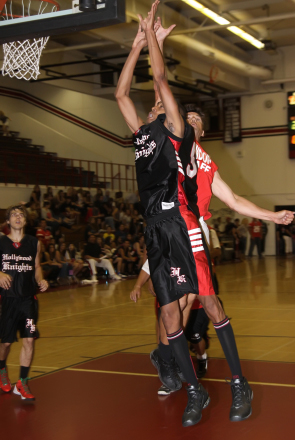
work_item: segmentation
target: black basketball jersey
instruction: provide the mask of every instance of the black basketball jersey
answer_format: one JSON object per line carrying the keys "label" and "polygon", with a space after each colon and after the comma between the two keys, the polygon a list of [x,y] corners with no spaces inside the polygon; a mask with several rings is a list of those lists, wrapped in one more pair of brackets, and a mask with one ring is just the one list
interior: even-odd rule
{"label": "black basketball jersey", "polygon": [[37,286],[35,278],[35,260],[36,258],[38,241],[36,237],[25,235],[20,243],[15,243],[6,235],[0,237],[0,247],[1,269],[2,272],[9,275],[13,278],[11,286],[9,290],[1,289],[1,296],[16,297],[14,298],[25,297],[35,295]]}
{"label": "black basketball jersey", "polygon": [[192,141],[191,137],[186,137],[183,141],[178,152],[178,154],[182,164],[185,178],[183,183],[183,187],[188,200],[188,204],[190,208],[195,214],[199,219],[200,215],[198,205],[198,199],[197,190],[198,192],[197,177],[198,167],[195,152],[195,145],[194,138]]}
{"label": "black basketball jersey", "polygon": [[133,135],[133,141],[135,148],[135,159],[137,179],[140,200],[144,210],[144,216],[147,218],[157,215],[174,207],[180,206],[179,195],[179,181],[178,181],[179,169],[183,172],[181,162],[177,153],[182,142],[185,140],[187,144],[193,144],[194,138],[194,133],[192,127],[185,123],[185,129],[184,138],[180,138],[174,135],[164,126],[166,115],[161,113],[156,120],[149,124],[141,126]]}

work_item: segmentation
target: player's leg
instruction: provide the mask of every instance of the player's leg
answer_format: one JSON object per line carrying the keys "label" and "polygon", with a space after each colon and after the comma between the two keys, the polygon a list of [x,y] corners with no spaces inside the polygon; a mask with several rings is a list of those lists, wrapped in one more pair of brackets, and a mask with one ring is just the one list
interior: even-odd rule
{"label": "player's leg", "polygon": [[209,318],[212,321],[226,358],[232,373],[231,390],[232,388],[233,401],[230,413],[230,421],[240,421],[249,417],[252,413],[251,402],[253,395],[252,391],[246,379],[243,377],[237,348],[235,338],[232,327],[229,320],[226,316],[218,299],[215,295],[213,296],[199,296],[198,298],[205,310]]}
{"label": "player's leg", "polygon": [[[155,363],[155,357],[157,357],[158,370],[160,379],[164,385],[158,390],[158,394],[163,395],[167,395],[182,388],[182,382],[186,381],[180,369],[174,359],[172,349],[167,338],[167,334],[161,315],[161,310],[159,307],[158,316],[158,325],[159,341],[158,348],[151,353],[151,361]],[[185,295],[179,299],[179,305],[182,316],[182,324],[187,323],[187,318],[183,316],[183,311],[187,308],[189,295]]]}
{"label": "player's leg", "polygon": [[208,394],[198,382],[192,361],[189,352],[187,342],[181,324],[181,314],[178,301],[175,301],[161,307],[161,314],[166,331],[168,340],[172,350],[175,360],[181,371],[188,385],[187,389],[188,393],[188,404],[184,412],[182,419],[182,423],[184,427],[191,426],[199,422],[202,416],[202,410],[208,406],[210,399]]}
{"label": "player's leg", "polygon": [[196,354],[197,360],[197,377],[200,378],[204,377],[207,371],[207,362],[206,343],[205,339],[208,326],[209,322],[209,318],[203,308],[191,310],[190,318],[186,330],[186,336],[191,344],[190,349]]}
{"label": "player's leg", "polygon": [[11,343],[17,340],[16,336],[17,332],[18,313],[17,300],[14,298],[8,298],[3,295],[1,303],[2,309],[0,321],[0,341],[1,339],[0,348],[0,388],[5,392],[10,392],[12,388],[11,383],[8,376],[6,361],[10,351]]}
{"label": "player's leg", "polygon": [[20,395],[22,400],[33,401],[36,399],[31,392],[28,385],[28,378],[30,366],[33,358],[34,348],[34,340],[40,336],[37,328],[38,314],[38,300],[33,296],[22,300],[20,306],[21,316],[19,320],[18,327],[22,341],[22,346],[20,354],[20,372],[19,379],[16,384],[13,391],[14,394]]}
{"label": "player's leg", "polygon": [[[193,249],[198,281],[199,295],[197,296],[204,308],[208,317],[212,321],[218,337],[231,370],[232,374],[231,388],[233,397],[233,403],[230,412],[230,420],[235,421],[240,421],[250,416],[252,411],[251,409],[252,391],[247,381],[242,374],[240,362],[233,331],[229,320],[226,316],[220,303],[215,293],[212,278],[212,268],[209,251],[204,240],[202,240],[202,250]],[[184,213],[184,219],[186,223],[188,231],[195,233],[193,214],[189,213]]]}
{"label": "player's leg", "polygon": [[20,370],[19,379],[17,382],[13,391],[14,394],[20,395],[22,400],[34,401],[35,399],[34,395],[31,392],[28,386],[29,372],[30,366],[33,358],[34,348],[34,338],[23,338],[23,342],[20,354]]}
{"label": "player's leg", "polygon": [[5,392],[10,392],[12,388],[11,389],[11,384],[8,377],[6,362],[10,349],[11,344],[9,343],[0,343],[0,388]]}
{"label": "player's leg", "polygon": [[157,312],[158,316],[157,324],[158,334],[158,347],[150,353],[150,357],[152,364],[157,368],[159,377],[163,385],[162,385],[158,391],[158,395],[167,395],[173,392],[180,390],[182,386],[182,382],[178,376],[172,350],[168,340],[166,332],[161,315],[161,309],[159,308]]}

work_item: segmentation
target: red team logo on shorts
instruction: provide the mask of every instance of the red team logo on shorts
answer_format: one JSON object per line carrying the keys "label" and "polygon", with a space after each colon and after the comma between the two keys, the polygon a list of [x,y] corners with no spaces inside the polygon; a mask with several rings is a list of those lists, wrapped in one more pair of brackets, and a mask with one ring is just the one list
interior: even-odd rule
{"label": "red team logo on shorts", "polygon": [[180,285],[182,283],[186,283],[186,280],[185,275],[180,275],[180,271],[181,269],[180,267],[176,268],[175,267],[171,267],[171,271],[170,276],[173,277],[177,277],[177,284]]}

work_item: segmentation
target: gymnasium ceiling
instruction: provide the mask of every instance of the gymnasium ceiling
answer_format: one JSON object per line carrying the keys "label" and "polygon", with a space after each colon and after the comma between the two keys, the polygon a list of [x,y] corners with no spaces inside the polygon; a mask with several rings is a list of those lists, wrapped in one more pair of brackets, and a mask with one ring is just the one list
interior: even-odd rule
{"label": "gymnasium ceiling", "polygon": [[[157,12],[166,28],[175,22],[177,26],[166,42],[164,51],[168,69],[168,76],[175,94],[183,100],[197,99],[208,96],[223,96],[232,93],[246,93],[255,88],[263,87],[267,90],[267,83],[280,76],[276,70],[279,56],[286,47],[295,46],[295,0],[217,0],[211,1],[201,0],[200,3],[265,44],[264,49],[258,49],[181,0],[162,0]],[[41,73],[39,80],[52,85],[112,99],[118,75],[129,51],[138,26],[136,14],[147,15],[151,2],[147,0],[126,0],[126,23],[89,31],[51,37],[41,59]],[[135,80],[132,88],[135,99],[148,102],[153,98],[153,86],[147,76],[143,79],[138,76]],[[140,56],[140,73],[151,74],[148,70],[149,61],[147,53]],[[70,0],[61,0],[62,10],[70,7]],[[86,61],[78,64],[65,64],[74,61]]]}

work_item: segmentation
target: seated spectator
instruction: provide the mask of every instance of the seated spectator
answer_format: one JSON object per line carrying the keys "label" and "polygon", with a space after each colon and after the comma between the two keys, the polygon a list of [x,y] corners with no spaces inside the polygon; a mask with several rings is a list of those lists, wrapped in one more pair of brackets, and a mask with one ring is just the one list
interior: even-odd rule
{"label": "seated spectator", "polygon": [[31,193],[30,198],[30,202],[35,202],[36,204],[36,206],[40,207],[41,199],[41,191],[39,185],[35,185]]}
{"label": "seated spectator", "polygon": [[50,203],[51,202],[47,201],[45,203],[44,201],[44,206],[41,210],[41,212],[42,218],[46,219],[47,226],[50,227],[51,230],[53,235],[55,235],[57,229],[59,229],[60,225],[60,219],[55,219],[52,214],[50,207]]}
{"label": "seated spectator", "polygon": [[109,236],[112,242],[113,241],[115,240],[115,235],[114,235],[111,227],[109,226],[108,225],[107,230],[103,235],[103,239],[106,240]]}
{"label": "seated spectator", "polygon": [[115,241],[111,241],[110,236],[106,238],[104,246],[104,250],[107,256],[107,258],[111,259],[113,265],[116,269],[117,274],[122,278],[126,278],[126,276],[122,274],[122,264],[123,260],[122,259],[119,255],[118,248],[116,245]]}
{"label": "seated spectator", "polygon": [[116,274],[111,262],[104,257],[100,246],[96,241],[96,236],[92,234],[89,237],[88,242],[84,250],[84,257],[88,262],[91,268],[92,274],[92,279],[95,280],[97,272],[96,271],[96,267],[101,267],[108,271],[111,279],[118,280],[122,279]]}
{"label": "seated spectator", "polygon": [[71,263],[73,268],[73,275],[76,281],[78,281],[76,277],[79,272],[83,270],[84,264],[84,263],[80,256],[80,253],[78,253],[76,248],[75,248],[74,244],[70,244],[67,249],[65,253],[66,262],[67,261]]}
{"label": "seated spectator", "polygon": [[103,196],[103,200],[105,203],[109,203],[110,199],[110,193],[107,189],[105,192],[105,195]]}
{"label": "seated spectator", "polygon": [[72,228],[72,226],[78,222],[79,214],[79,212],[74,210],[73,208],[67,207],[66,207],[64,216],[62,219],[62,225],[70,229]]}
{"label": "seated spectator", "polygon": [[118,238],[120,237],[122,241],[121,242],[121,243],[125,241],[127,236],[126,229],[125,231],[125,226],[121,223],[115,233],[115,238],[118,245]]}
{"label": "seated spectator", "polygon": [[28,216],[29,215],[36,223],[37,224],[39,218],[39,214],[37,209],[36,208],[36,203],[34,202],[29,202],[29,206],[25,209],[27,209]]}
{"label": "seated spectator", "polygon": [[50,244],[48,248],[48,252],[50,264],[59,268],[59,271],[57,279],[58,283],[61,284],[68,283],[69,269],[68,264],[60,259],[60,253],[57,249],[56,251],[54,244]]}
{"label": "seated spectator", "polygon": [[41,246],[40,259],[40,264],[42,268],[44,278],[48,281],[51,287],[55,287],[57,284],[57,279],[60,271],[59,267],[51,263],[49,255],[45,248],[44,244],[42,242]]}
{"label": "seated spectator", "polygon": [[122,258],[122,269],[124,274],[133,274],[138,271],[137,270],[137,266],[139,261],[139,257],[128,239],[126,239],[122,245],[120,247],[118,253],[121,258]]}
{"label": "seated spectator", "polygon": [[139,213],[135,208],[132,214],[132,221],[130,227],[130,232],[135,234],[138,235],[145,233],[144,232],[144,228],[143,224],[144,224],[143,216],[140,214]]}
{"label": "seated spectator", "polygon": [[[72,259],[68,259],[66,254],[67,252],[67,248],[65,242],[62,242],[59,246],[59,247],[56,254],[56,258],[59,263],[66,264],[67,266],[67,271],[69,280],[74,282],[78,282],[78,280],[76,277],[77,269],[78,269],[78,265],[76,265],[76,271],[74,274],[74,267],[71,260]],[[83,263],[82,265],[79,269],[80,271],[83,267]]]}
{"label": "seated spectator", "polygon": [[52,211],[53,215],[55,218],[59,218],[61,216],[65,209],[65,201],[64,192],[61,190],[60,189],[54,198],[53,197],[52,204]]}
{"label": "seated spectator", "polygon": [[139,258],[138,263],[137,269],[140,270],[143,264],[143,262],[145,258],[145,245],[144,236],[142,235],[139,239],[134,242],[133,247],[136,252]]}
{"label": "seated spectator", "polygon": [[107,226],[105,227],[110,226],[112,230],[114,230],[116,229],[115,225],[115,221],[112,215],[113,211],[113,207],[111,205],[107,204],[108,205],[105,205],[107,213],[104,220],[105,220],[105,225]]}
{"label": "seated spectator", "polygon": [[49,242],[52,237],[52,235],[50,231],[47,228],[46,220],[43,218],[42,217],[39,223],[39,228],[37,229],[36,236],[40,242],[41,241],[44,245],[47,250],[48,246]]}

